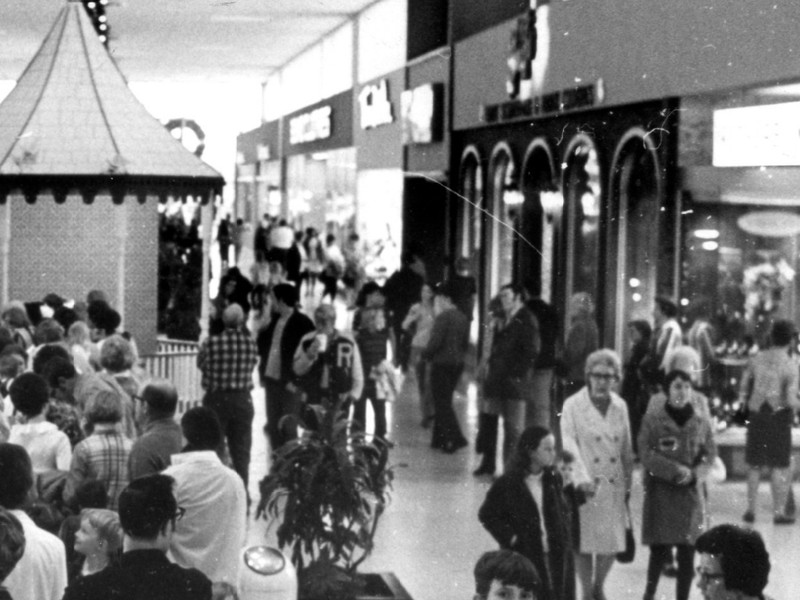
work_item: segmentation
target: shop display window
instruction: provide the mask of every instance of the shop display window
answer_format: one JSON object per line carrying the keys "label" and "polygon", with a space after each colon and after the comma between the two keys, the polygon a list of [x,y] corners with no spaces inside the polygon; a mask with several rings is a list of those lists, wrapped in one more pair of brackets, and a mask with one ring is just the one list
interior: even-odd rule
{"label": "shop display window", "polygon": [[578,292],[588,292],[596,300],[599,280],[599,236],[601,191],[597,153],[592,144],[587,140],[579,140],[572,148],[567,157],[564,175],[564,193],[566,205],[567,265],[568,295]]}
{"label": "shop display window", "polygon": [[470,154],[465,160],[462,168],[461,185],[461,194],[463,198],[464,205],[459,212],[459,226],[457,232],[457,247],[463,257],[472,258],[474,254],[480,250],[481,245],[480,241],[482,216],[480,209],[483,205],[483,171],[476,155]]}
{"label": "shop display window", "polygon": [[771,324],[778,319],[788,319],[800,323],[800,280],[797,276],[800,235],[800,210],[794,208],[768,207],[753,205],[696,204],[685,220],[683,274],[682,283],[685,327],[689,327],[695,319],[703,316],[696,314],[695,307],[708,307],[710,321],[713,327],[714,357],[712,389],[712,402],[722,403],[729,420],[743,420],[742,407],[736,404],[739,378],[748,358],[766,345]]}
{"label": "shop display window", "polygon": [[515,232],[520,230],[520,209],[524,196],[515,184],[515,168],[510,154],[503,150],[497,153],[492,163],[491,179],[492,201],[492,218],[490,222],[491,247],[490,292],[492,296],[498,293],[501,286],[513,281],[516,271],[517,257],[515,251]]}

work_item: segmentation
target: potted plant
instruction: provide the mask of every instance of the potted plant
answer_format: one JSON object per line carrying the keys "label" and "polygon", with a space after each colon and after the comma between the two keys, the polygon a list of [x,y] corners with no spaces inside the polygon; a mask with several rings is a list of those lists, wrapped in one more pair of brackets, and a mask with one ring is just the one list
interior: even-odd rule
{"label": "potted plant", "polygon": [[340,401],[328,408],[314,407],[313,416],[317,426],[304,432],[302,436],[285,444],[277,451],[269,473],[260,483],[261,498],[257,510],[257,517],[278,519],[277,537],[280,548],[291,546],[290,557],[298,572],[298,591],[300,600],[352,600],[366,593],[373,597],[377,594],[367,588],[374,585],[369,578],[356,572],[358,567],[372,551],[374,538],[378,524],[389,499],[393,470],[388,464],[388,446],[380,441],[369,442],[347,417]]}

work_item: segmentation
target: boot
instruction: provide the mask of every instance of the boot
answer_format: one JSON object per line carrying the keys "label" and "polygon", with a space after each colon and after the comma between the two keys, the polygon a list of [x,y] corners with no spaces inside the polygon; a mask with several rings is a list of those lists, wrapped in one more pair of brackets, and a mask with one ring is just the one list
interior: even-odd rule
{"label": "boot", "polygon": [[474,476],[493,475],[495,471],[497,439],[499,416],[485,413],[481,413],[479,417],[479,429],[476,444],[476,451],[482,454],[482,459],[480,465],[473,473]]}

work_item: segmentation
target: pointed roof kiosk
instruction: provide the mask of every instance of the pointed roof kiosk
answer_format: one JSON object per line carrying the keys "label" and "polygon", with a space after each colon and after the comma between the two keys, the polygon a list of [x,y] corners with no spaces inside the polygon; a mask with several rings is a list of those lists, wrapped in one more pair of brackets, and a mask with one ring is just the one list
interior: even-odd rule
{"label": "pointed roof kiosk", "polygon": [[126,328],[136,334],[143,354],[155,352],[158,266],[158,203],[191,197],[202,203],[203,274],[202,327],[208,322],[208,258],[213,204],[225,183],[221,175],[178,142],[136,99],[112,57],[98,37],[79,0],[68,0],[38,51],[0,107],[0,304],[12,299],[37,300],[52,291],[82,300],[90,289],[103,289],[122,316]]}

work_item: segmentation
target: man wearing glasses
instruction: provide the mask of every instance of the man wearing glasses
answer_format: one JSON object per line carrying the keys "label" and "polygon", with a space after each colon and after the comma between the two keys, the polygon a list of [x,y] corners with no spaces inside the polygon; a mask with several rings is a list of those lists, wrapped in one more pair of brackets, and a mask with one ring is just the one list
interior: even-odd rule
{"label": "man wearing glasses", "polygon": [[697,575],[697,585],[705,600],[766,600],[763,591],[767,584],[770,568],[769,554],[766,549],[762,537],[758,532],[730,524],[723,524],[712,528],[698,537],[695,548],[699,556],[699,564],[696,569]]}
{"label": "man wearing glasses", "polygon": [[113,598],[117,600],[133,600],[145,598],[149,600],[210,600],[212,596],[212,585],[209,579],[196,569],[185,569],[169,561],[166,555],[177,522],[186,510],[178,506],[173,492],[174,478],[161,474],[155,474],[134,480],[122,492],[119,499],[119,510],[120,522],[124,533],[123,552],[119,565],[111,566],[97,573],[76,579],[66,590],[64,600],[87,600]]}

